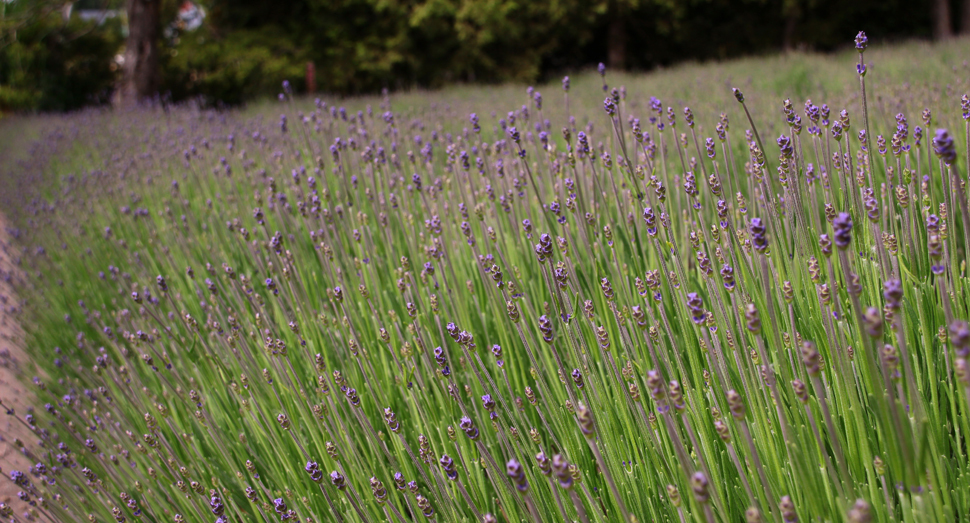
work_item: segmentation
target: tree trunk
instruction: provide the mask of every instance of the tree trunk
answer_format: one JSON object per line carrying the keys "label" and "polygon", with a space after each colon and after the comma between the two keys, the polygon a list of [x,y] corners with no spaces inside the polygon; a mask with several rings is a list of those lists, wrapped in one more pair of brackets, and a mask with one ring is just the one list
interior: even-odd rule
{"label": "tree trunk", "polygon": [[608,29],[608,38],[607,42],[608,48],[608,62],[611,69],[618,70],[625,70],[626,66],[626,47],[627,39],[625,13],[621,2],[615,2],[611,9],[611,16]]}
{"label": "tree trunk", "polygon": [[158,42],[160,27],[160,0],[126,0],[126,5],[128,20],[128,35],[124,57],[124,73],[118,99],[122,103],[139,102],[157,95],[160,82],[158,51]]}
{"label": "tree trunk", "polygon": [[786,51],[794,51],[797,23],[801,13],[800,7],[797,0],[790,0],[783,3],[782,12],[785,22],[783,34],[783,49]]}
{"label": "tree trunk", "polygon": [[962,8],[962,17],[961,26],[960,30],[962,34],[970,34],[970,0],[964,0]]}
{"label": "tree trunk", "polygon": [[797,16],[790,14],[785,17],[785,24],[783,38],[783,49],[786,51],[793,51],[795,46],[794,40],[797,23]]}
{"label": "tree trunk", "polygon": [[947,39],[953,36],[949,4],[948,0],[934,0],[933,13],[934,39],[941,40]]}

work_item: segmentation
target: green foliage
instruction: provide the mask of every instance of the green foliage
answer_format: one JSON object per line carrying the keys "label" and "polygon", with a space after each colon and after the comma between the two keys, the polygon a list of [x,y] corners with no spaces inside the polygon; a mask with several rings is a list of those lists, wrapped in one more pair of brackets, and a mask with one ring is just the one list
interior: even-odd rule
{"label": "green foliage", "polygon": [[[527,2],[452,0],[400,1],[388,0],[298,1],[281,8],[263,1],[229,2],[212,1],[209,33],[202,45],[191,35],[185,35],[175,48],[179,54],[172,60],[174,70],[182,72],[219,70],[226,63],[234,63],[241,57],[269,55],[283,64],[277,67],[295,72],[289,78],[298,89],[303,83],[305,62],[311,60],[315,63],[318,85],[322,91],[349,93],[377,91],[381,88],[438,87],[453,81],[532,81],[540,76],[544,59],[564,46],[565,40],[587,39],[590,34],[581,21],[580,2]],[[278,82],[268,91],[241,81],[219,83],[237,88],[224,101],[244,99],[254,92],[273,93]],[[271,65],[255,57],[246,61],[258,77]],[[259,27],[262,38],[236,38],[235,32],[249,33]],[[217,52],[205,52],[206,45],[231,53],[234,58],[224,58]],[[208,93],[192,80],[186,92]]]}
{"label": "green foliage", "polygon": [[[288,79],[299,93],[306,88],[306,63],[314,62],[319,91],[343,94],[375,93],[383,89],[439,88],[454,82],[538,82],[618,56],[631,70],[646,70],[686,60],[714,60],[771,51],[784,47],[834,51],[862,20],[876,38],[925,37],[931,33],[930,0],[787,0],[783,1],[759,0],[360,0],[196,0],[209,13],[202,29],[163,40],[163,90],[177,100],[200,96],[208,102],[234,104],[277,94],[280,80]],[[0,108],[70,109],[90,101],[103,103],[115,77],[109,61],[121,44],[116,26],[88,30],[62,22],[58,2],[17,0],[8,5],[0,54]],[[175,19],[180,1],[163,0],[162,23],[167,26]],[[102,5],[98,0],[87,0],[84,6]],[[19,25],[16,31],[10,29],[15,18]]]}
{"label": "green foliage", "polygon": [[[542,0],[526,2],[507,0],[298,0],[281,5],[267,0],[209,1],[211,36],[205,40],[216,48],[233,47],[233,32],[261,29],[275,36],[271,39],[245,39],[244,54],[271,55],[283,64],[276,67],[294,71],[290,79],[297,88],[303,85],[305,61],[315,62],[320,91],[343,93],[377,92],[382,88],[440,87],[451,82],[535,82],[566,71],[606,60],[611,32],[623,32],[626,66],[635,69],[648,69],[686,59],[721,59],[791,46],[832,50],[840,45],[837,35],[851,34],[863,14],[871,34],[881,37],[930,34],[929,7],[923,2],[861,0],[848,5],[832,0],[772,2],[767,0],[600,0],[592,3],[575,0]],[[244,100],[255,94],[276,94],[275,83],[266,89],[236,81],[236,91],[225,93],[226,101]],[[195,50],[205,58],[194,59],[199,70],[217,70],[226,62],[217,55]],[[254,75],[271,65],[256,59],[250,61]],[[188,36],[179,47],[191,46]],[[193,82],[189,91],[202,92]],[[274,54],[281,47],[287,51]]]}
{"label": "green foliage", "polygon": [[9,4],[0,23],[0,111],[25,110],[62,111],[76,109],[89,104],[102,104],[109,101],[116,75],[113,59],[121,44],[119,21],[111,20],[100,26],[73,18],[67,22],[51,2],[38,2],[34,4],[20,1]]}
{"label": "green foliage", "polygon": [[212,30],[202,30],[184,35],[176,46],[170,48],[162,66],[165,83],[164,89],[177,99],[200,95],[208,103],[238,104],[248,99],[278,91],[282,81],[288,79],[294,80],[298,88],[302,86],[303,68],[305,54],[277,28],[271,26],[258,29],[240,29],[221,38],[213,36]]}
{"label": "green foliage", "polygon": [[[970,40],[939,45],[882,46],[830,56],[794,54],[672,69],[651,75],[577,74],[566,99],[558,81],[540,85],[542,108],[519,86],[473,86],[379,98],[291,99],[238,112],[152,108],[48,118],[52,134],[26,150],[42,161],[19,163],[0,180],[0,201],[18,227],[14,252],[24,267],[9,277],[24,304],[28,342],[38,369],[33,413],[11,412],[35,432],[26,449],[45,465],[25,477],[35,519],[143,521],[277,521],[283,502],[303,521],[476,523],[481,521],[607,523],[641,521],[821,521],[843,523],[959,521],[970,511],[970,401],[970,282],[964,260],[970,249],[965,178],[970,138],[967,52]],[[801,91],[830,112],[815,135],[812,103],[793,97]],[[538,452],[571,463],[548,475]],[[604,110],[603,81],[617,89],[612,115]],[[870,63],[863,96],[855,63]],[[503,127],[512,108],[521,140]],[[657,127],[651,96],[666,102]],[[871,130],[870,152],[860,148],[861,129]],[[897,147],[883,150],[877,137],[892,135]],[[397,471],[415,487],[394,488]],[[744,106],[732,95],[731,86],[744,90]],[[544,144],[534,125],[552,131]]]}

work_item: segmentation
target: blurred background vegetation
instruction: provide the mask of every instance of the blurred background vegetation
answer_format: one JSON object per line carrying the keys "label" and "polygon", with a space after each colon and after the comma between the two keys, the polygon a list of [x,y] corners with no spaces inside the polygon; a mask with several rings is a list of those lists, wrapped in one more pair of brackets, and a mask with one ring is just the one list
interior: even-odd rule
{"label": "blurred background vegetation", "polygon": [[[863,28],[874,41],[945,38],[970,30],[970,0],[285,0],[197,0],[194,4],[206,13],[202,26],[190,31],[177,23],[179,11],[193,4],[179,0],[159,0],[159,94],[164,100],[203,99],[207,104],[235,104],[276,94],[286,78],[298,93],[317,91],[340,94],[359,94],[388,89],[436,88],[451,83],[537,82],[604,62],[613,69],[644,71],[683,61],[704,61],[786,50],[831,51],[850,44],[848,37]],[[127,25],[125,0],[0,0],[0,111],[68,110],[110,102],[121,73]]]}

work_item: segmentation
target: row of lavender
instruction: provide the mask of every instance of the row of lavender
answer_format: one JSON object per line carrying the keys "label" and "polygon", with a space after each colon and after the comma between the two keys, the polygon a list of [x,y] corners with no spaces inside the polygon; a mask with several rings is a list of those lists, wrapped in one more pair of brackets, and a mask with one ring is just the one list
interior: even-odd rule
{"label": "row of lavender", "polygon": [[[970,116],[970,99],[946,99],[939,115],[869,114],[864,33],[856,37],[859,113],[783,101],[779,137],[765,142],[740,90],[729,113],[701,118],[652,98],[640,106],[600,68],[605,99],[595,112],[571,99],[568,77],[555,98],[530,89],[522,108],[491,117],[394,109],[386,95],[379,109],[354,112],[319,101],[305,115],[287,92],[280,96],[285,112],[274,125],[188,108],[118,114],[82,152],[61,149],[54,170],[77,173],[26,206],[21,276],[15,282],[33,310],[32,348],[49,377],[34,379],[40,403],[33,413],[8,412],[37,436],[18,443],[36,464],[30,471],[7,471],[29,510],[0,509],[10,521],[392,521],[954,521],[970,512],[967,448],[970,334],[965,256],[970,250],[966,171],[958,168],[955,135],[934,125],[934,116],[963,127]],[[594,116],[581,125],[570,114],[589,110]]]}

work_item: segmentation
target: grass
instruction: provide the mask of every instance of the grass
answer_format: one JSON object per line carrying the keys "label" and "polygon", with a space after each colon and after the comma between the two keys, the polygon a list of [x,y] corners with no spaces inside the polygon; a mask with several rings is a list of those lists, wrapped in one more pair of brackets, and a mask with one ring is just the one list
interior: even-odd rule
{"label": "grass", "polygon": [[[0,187],[21,253],[19,271],[10,275],[27,306],[26,325],[40,403],[32,413],[13,413],[39,440],[21,444],[38,466],[10,479],[22,486],[30,517],[69,521],[491,521],[955,521],[968,512],[968,318],[966,152],[970,145],[960,98],[967,90],[966,40],[937,45],[914,43],[868,49],[863,99],[854,50],[835,55],[789,54],[713,64],[690,64],[645,75],[584,73],[572,79],[568,99],[559,83],[541,86],[541,109],[523,86],[468,86],[379,97],[268,102],[225,113],[183,107],[79,114],[28,121],[43,139],[6,155]],[[815,136],[807,97],[832,109]],[[881,152],[876,137],[897,133],[902,148]],[[612,116],[604,110],[604,84],[617,89]],[[867,155],[857,132],[869,127]],[[651,108],[651,95],[663,101],[660,115]],[[7,123],[4,136],[26,136]]]}

